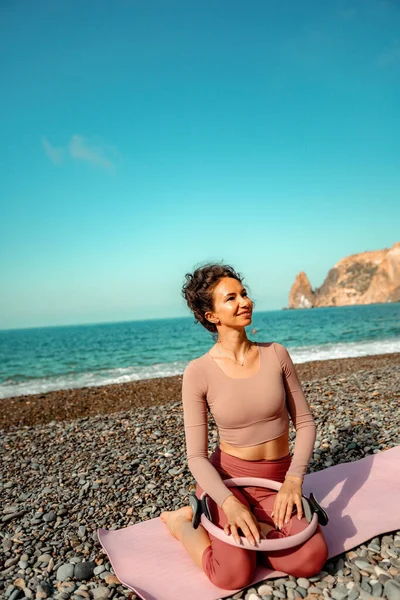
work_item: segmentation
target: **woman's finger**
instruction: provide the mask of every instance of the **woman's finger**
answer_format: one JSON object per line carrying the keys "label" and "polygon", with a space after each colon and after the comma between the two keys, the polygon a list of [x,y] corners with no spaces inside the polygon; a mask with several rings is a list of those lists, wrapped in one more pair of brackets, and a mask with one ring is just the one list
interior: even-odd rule
{"label": "woman's finger", "polygon": [[254,540],[257,544],[260,542],[261,538],[261,528],[255,516],[250,512],[247,519],[246,518],[246,523]]}
{"label": "woman's finger", "polygon": [[249,526],[252,534],[255,540],[256,544],[258,544],[260,542],[261,538],[261,529],[258,523],[259,522],[255,523],[253,519],[251,519]]}
{"label": "woman's finger", "polygon": [[230,535],[230,525],[228,524],[227,523],[224,527],[224,532],[226,535]]}
{"label": "woman's finger", "polygon": [[298,499],[296,499],[297,513],[299,519],[301,519],[303,516],[303,510],[301,497]]}
{"label": "woman's finger", "polygon": [[231,524],[230,528],[231,530],[231,534],[236,543],[241,544],[241,542],[240,537],[238,533],[238,529],[236,525],[232,524]]}
{"label": "woman's finger", "polygon": [[283,526],[283,523],[286,511],[287,500],[285,499],[280,505],[278,514],[277,515],[277,525],[280,530]]}
{"label": "woman's finger", "polygon": [[255,540],[249,527],[246,521],[242,520],[239,522],[239,526],[247,540],[252,546],[255,546]]}
{"label": "woman's finger", "polygon": [[290,520],[293,509],[293,501],[290,499],[288,502],[284,519],[285,524],[287,524],[289,521]]}
{"label": "woman's finger", "polygon": [[278,496],[275,496],[275,499],[272,512],[271,513],[271,517],[272,517],[277,514],[278,514],[280,501]]}
{"label": "woman's finger", "polygon": [[279,522],[282,512],[282,516],[283,518],[285,503],[286,501],[282,499],[283,498],[277,496],[275,502],[274,508],[272,513],[274,516],[274,522],[276,527],[278,528],[279,526]]}

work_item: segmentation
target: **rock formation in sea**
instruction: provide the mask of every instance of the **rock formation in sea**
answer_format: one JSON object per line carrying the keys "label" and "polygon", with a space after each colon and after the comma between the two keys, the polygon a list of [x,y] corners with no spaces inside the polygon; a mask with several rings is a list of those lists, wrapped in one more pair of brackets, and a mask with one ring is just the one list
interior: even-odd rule
{"label": "rock formation in sea", "polygon": [[396,302],[400,302],[400,242],[396,242],[392,248],[372,251],[368,251],[346,257],[342,259],[330,269],[321,287],[312,289],[306,274],[302,271],[297,275],[289,294],[288,308],[309,308],[327,306],[336,306]]}

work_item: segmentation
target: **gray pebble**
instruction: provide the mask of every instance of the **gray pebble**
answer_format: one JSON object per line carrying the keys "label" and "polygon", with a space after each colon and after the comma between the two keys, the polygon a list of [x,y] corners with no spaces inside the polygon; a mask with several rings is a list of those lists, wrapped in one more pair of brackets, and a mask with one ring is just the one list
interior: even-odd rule
{"label": "gray pebble", "polygon": [[313,576],[308,578],[310,582],[315,582],[320,580],[324,578],[324,577],[329,574],[325,571],[320,571],[319,573]]}
{"label": "gray pebble", "polygon": [[27,511],[23,510],[7,515],[3,516],[1,520],[4,523],[6,523],[14,519],[17,519],[23,516],[26,512]]}
{"label": "gray pebble", "polygon": [[92,594],[94,600],[105,600],[109,598],[110,592],[109,588],[102,586],[100,586],[91,590]]}
{"label": "gray pebble", "polygon": [[359,571],[354,565],[351,566],[351,571],[352,577],[355,583],[359,583],[361,580],[361,575]]}
{"label": "gray pebble", "polygon": [[44,599],[50,597],[51,593],[51,590],[49,585],[44,582],[40,582],[42,583],[37,586],[36,593],[36,598],[40,599]]}
{"label": "gray pebble", "polygon": [[343,585],[340,585],[330,591],[331,597],[335,599],[336,600],[343,600],[348,597],[348,592],[347,588]]}
{"label": "gray pebble", "polygon": [[94,568],[96,567],[96,563],[92,561],[88,562],[82,562],[75,565],[74,574],[75,578],[78,580],[86,580],[91,578],[93,574]]}
{"label": "gray pebble", "polygon": [[7,569],[10,566],[12,566],[18,563],[19,559],[19,557],[17,556],[10,558],[5,561],[4,565]]}
{"label": "gray pebble", "polygon": [[57,516],[55,511],[51,511],[43,515],[43,520],[46,522],[50,522],[55,521]]}
{"label": "gray pebble", "polygon": [[343,558],[339,558],[336,563],[335,567],[337,571],[343,570],[344,566],[344,562]]}
{"label": "gray pebble", "polygon": [[65,563],[60,566],[57,570],[57,572],[56,577],[58,581],[64,581],[68,579],[68,578],[72,578],[74,574],[74,565],[70,563]]}
{"label": "gray pebble", "polygon": [[286,585],[284,584],[288,581],[287,580],[286,578],[278,578],[274,580],[274,585],[279,587],[281,585]]}
{"label": "gray pebble", "polygon": [[8,568],[0,572],[0,576],[4,579],[5,576],[10,573],[14,571],[14,565],[13,565]]}
{"label": "gray pebble", "polygon": [[12,548],[13,544],[12,540],[6,538],[6,539],[3,540],[2,544],[4,552],[6,552],[10,550]]}
{"label": "gray pebble", "polygon": [[372,594],[372,589],[369,583],[365,581],[364,580],[361,584],[361,589],[365,591],[369,594]]}
{"label": "gray pebble", "polygon": [[371,594],[362,589],[360,589],[359,592],[359,598],[362,600],[371,600]]}
{"label": "gray pebble", "polygon": [[380,551],[380,547],[379,543],[371,543],[368,545],[368,549],[370,549],[374,551],[375,552],[379,553]]}
{"label": "gray pebble", "polygon": [[363,570],[367,569],[371,567],[371,563],[361,560],[355,560],[354,563],[358,568]]}
{"label": "gray pebble", "polygon": [[38,557],[38,561],[42,563],[46,563],[47,565],[51,559],[51,555],[47,553],[43,553]]}
{"label": "gray pebble", "polygon": [[85,526],[80,526],[78,529],[78,533],[76,534],[80,537],[84,537],[86,533],[86,528]]}
{"label": "gray pebble", "polygon": [[319,587],[311,586],[307,589],[308,594],[319,594],[321,593],[321,589]]}
{"label": "gray pebble", "polygon": [[383,587],[381,583],[379,582],[375,582],[377,583],[372,584],[372,595],[375,597],[381,597],[383,592]]}
{"label": "gray pebble", "polygon": [[270,585],[263,583],[265,584],[260,585],[257,590],[257,593],[261,596],[271,595],[273,590],[273,587]]}
{"label": "gray pebble", "polygon": [[5,591],[4,595],[5,595],[6,598],[8,598],[14,590],[15,588],[13,584],[10,584]]}
{"label": "gray pebble", "polygon": [[378,578],[379,583],[381,583],[383,587],[387,581],[392,579],[391,578],[387,573],[386,575],[380,574]]}
{"label": "gray pebble", "polygon": [[384,592],[388,599],[389,600],[400,600],[400,583],[396,581],[390,580],[389,580],[385,583],[384,588]]}
{"label": "gray pebble", "polygon": [[284,584],[285,587],[288,588],[295,589],[297,584],[296,583],[295,581],[286,580]]}

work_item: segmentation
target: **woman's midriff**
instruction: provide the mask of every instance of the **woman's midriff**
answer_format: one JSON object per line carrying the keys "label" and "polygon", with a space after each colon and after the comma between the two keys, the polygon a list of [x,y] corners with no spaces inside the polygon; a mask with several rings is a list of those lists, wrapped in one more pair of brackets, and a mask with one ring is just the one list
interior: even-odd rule
{"label": "woman's midriff", "polygon": [[246,447],[240,447],[232,446],[220,438],[219,445],[221,451],[244,460],[254,461],[259,460],[276,460],[288,455],[289,451],[289,428],[282,435],[274,439],[254,446]]}

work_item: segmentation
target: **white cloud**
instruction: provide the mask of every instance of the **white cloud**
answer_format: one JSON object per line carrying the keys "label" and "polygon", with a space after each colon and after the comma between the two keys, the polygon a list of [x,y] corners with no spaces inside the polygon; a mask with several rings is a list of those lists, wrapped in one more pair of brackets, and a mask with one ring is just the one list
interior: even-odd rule
{"label": "white cloud", "polygon": [[107,170],[114,170],[115,166],[111,160],[104,154],[111,148],[108,148],[104,145],[94,144],[79,135],[74,134],[71,139],[68,145],[70,156],[74,159],[86,162],[92,165],[101,167]]}
{"label": "white cloud", "polygon": [[44,150],[46,154],[52,162],[56,165],[60,165],[61,164],[63,160],[64,150],[61,148],[57,148],[51,145],[49,141],[44,137],[42,139],[42,143]]}
{"label": "white cloud", "polygon": [[74,134],[64,148],[55,148],[46,138],[42,138],[42,144],[46,154],[55,165],[60,165],[64,160],[64,156],[67,156],[73,160],[80,161],[93,166],[101,168],[110,172],[115,171],[115,164],[108,156],[117,154],[115,149],[101,141],[89,140],[78,134]]}

